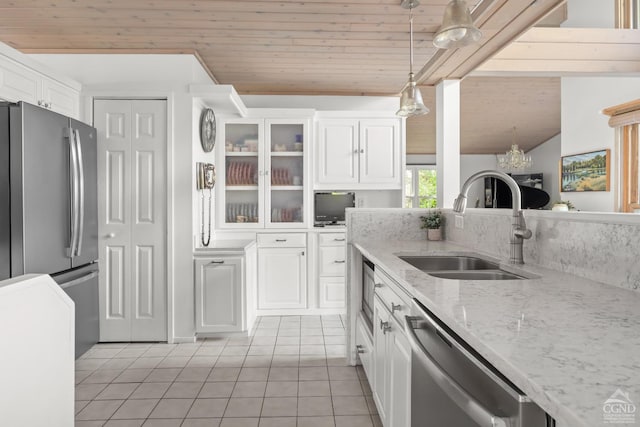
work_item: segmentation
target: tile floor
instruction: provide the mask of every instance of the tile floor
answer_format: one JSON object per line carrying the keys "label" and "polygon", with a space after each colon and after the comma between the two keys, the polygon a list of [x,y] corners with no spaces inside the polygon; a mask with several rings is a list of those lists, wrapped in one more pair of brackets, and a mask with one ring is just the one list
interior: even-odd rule
{"label": "tile floor", "polygon": [[140,426],[173,427],[381,427],[363,369],[347,366],[344,358],[345,322],[342,316],[276,316],[259,318],[253,336],[203,339],[191,344],[97,344],[76,362],[76,427],[95,426],[118,427]]}

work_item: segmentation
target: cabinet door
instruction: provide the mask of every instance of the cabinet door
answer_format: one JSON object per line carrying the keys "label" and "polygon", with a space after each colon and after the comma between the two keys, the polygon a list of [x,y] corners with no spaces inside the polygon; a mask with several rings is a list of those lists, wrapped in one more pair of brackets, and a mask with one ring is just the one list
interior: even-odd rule
{"label": "cabinet door", "polygon": [[389,363],[389,392],[388,427],[405,427],[410,425],[411,385],[411,348],[407,338],[403,332],[403,327],[392,318],[391,323],[392,330],[388,336],[388,346],[389,355],[387,363]]}
{"label": "cabinet door", "polygon": [[345,304],[345,281],[344,276],[340,277],[319,277],[319,300],[318,304],[320,308],[343,308]]}
{"label": "cabinet door", "polygon": [[358,182],[358,163],[359,159],[358,132],[358,120],[326,120],[319,123],[318,154],[318,162],[316,166],[318,184],[352,184]]}
{"label": "cabinet door", "polygon": [[307,278],[305,248],[258,248],[258,309],[306,308],[307,304],[306,292]]}
{"label": "cabinet door", "polygon": [[372,388],[374,400],[376,404],[383,425],[387,425],[389,390],[388,349],[388,345],[387,341],[388,333],[386,328],[389,326],[390,316],[388,311],[376,296],[374,300],[373,332],[374,354],[373,375],[374,379]]}
{"label": "cabinet door", "polygon": [[23,66],[12,61],[6,58],[0,57],[0,98],[10,102],[24,101],[32,104],[37,105],[39,99],[41,79],[39,75]]}
{"label": "cabinet door", "polygon": [[393,119],[382,119],[378,120],[360,120],[360,157],[359,180],[361,184],[379,184],[390,185],[401,189],[401,158],[400,127],[398,121]]}
{"label": "cabinet door", "polygon": [[48,105],[47,108],[64,115],[75,118],[78,118],[79,114],[79,93],[72,89],[47,78],[43,78],[42,83],[42,96],[44,100]]}
{"label": "cabinet door", "polygon": [[216,257],[218,258],[197,259],[195,263],[196,271],[196,332],[219,332],[238,331],[242,329],[242,323],[241,319],[242,313],[241,307],[242,299],[242,257]]}
{"label": "cabinet door", "polygon": [[305,159],[308,145],[308,120],[272,119],[265,121],[265,168],[266,173],[265,184],[265,226],[273,228],[291,228],[304,226],[306,216],[304,203],[307,198],[307,190],[310,186],[306,184],[307,168]]}
{"label": "cabinet door", "polygon": [[216,195],[218,202],[217,220],[220,227],[225,228],[261,228],[264,223],[264,200],[263,189],[265,177],[265,172],[261,150],[263,144],[264,120],[229,119],[220,124],[218,130],[219,134],[216,147],[219,159],[225,159],[216,163],[217,173]]}

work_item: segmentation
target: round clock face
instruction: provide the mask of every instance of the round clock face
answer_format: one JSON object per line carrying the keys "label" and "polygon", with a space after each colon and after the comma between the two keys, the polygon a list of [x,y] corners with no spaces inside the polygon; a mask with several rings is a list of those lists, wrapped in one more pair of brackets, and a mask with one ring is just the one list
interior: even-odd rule
{"label": "round clock face", "polygon": [[205,108],[202,113],[200,123],[200,135],[201,143],[202,147],[205,152],[209,152],[213,149],[215,144],[216,130],[216,124],[215,117],[214,113],[212,109]]}

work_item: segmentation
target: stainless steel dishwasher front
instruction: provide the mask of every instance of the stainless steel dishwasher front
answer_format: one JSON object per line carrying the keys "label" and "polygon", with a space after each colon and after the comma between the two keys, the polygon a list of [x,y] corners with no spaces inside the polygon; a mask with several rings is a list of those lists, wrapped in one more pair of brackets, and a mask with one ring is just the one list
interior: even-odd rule
{"label": "stainless steel dishwasher front", "polygon": [[412,305],[411,316],[405,316],[405,326],[412,348],[411,410],[411,427],[551,427],[555,422],[539,407],[421,304],[414,299]]}

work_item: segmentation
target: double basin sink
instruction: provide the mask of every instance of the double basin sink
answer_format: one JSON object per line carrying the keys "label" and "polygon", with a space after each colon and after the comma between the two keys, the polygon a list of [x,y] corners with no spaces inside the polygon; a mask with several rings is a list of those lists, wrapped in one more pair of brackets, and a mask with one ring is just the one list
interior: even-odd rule
{"label": "double basin sink", "polygon": [[425,272],[431,276],[448,279],[467,280],[520,280],[527,278],[501,269],[499,265],[493,262],[471,256],[428,256],[406,255],[399,255],[399,258],[420,270]]}

